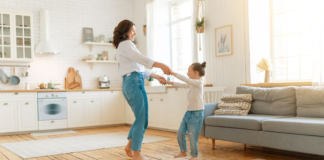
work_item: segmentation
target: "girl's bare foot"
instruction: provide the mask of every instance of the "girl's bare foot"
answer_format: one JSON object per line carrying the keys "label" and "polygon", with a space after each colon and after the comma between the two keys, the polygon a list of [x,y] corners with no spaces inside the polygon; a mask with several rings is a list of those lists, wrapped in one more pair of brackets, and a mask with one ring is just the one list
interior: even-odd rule
{"label": "girl's bare foot", "polygon": [[188,160],[198,160],[198,158],[196,157],[192,157]]}
{"label": "girl's bare foot", "polygon": [[179,153],[179,154],[174,156],[174,158],[186,157],[187,156],[186,152],[183,152]]}
{"label": "girl's bare foot", "polygon": [[133,152],[131,148],[131,140],[129,140],[129,141],[124,150],[125,150],[127,156],[129,157],[133,157]]}

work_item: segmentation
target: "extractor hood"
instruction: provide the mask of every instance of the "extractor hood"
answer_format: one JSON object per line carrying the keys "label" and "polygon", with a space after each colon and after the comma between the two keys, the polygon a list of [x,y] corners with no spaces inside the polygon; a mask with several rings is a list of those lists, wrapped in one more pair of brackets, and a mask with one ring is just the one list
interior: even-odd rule
{"label": "extractor hood", "polygon": [[40,15],[40,41],[35,48],[35,53],[38,54],[58,54],[59,52],[56,48],[52,43],[50,39],[49,32],[49,19],[48,10],[42,9],[41,8]]}

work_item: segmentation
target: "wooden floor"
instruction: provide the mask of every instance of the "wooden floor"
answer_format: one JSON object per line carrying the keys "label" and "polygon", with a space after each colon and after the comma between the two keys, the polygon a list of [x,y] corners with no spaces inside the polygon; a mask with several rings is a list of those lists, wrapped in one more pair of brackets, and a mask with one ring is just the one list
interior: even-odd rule
{"label": "wooden floor", "polygon": [[[212,143],[211,139],[206,139],[201,137],[199,141],[199,159],[202,160],[274,160],[317,160],[324,159],[324,157],[297,153],[287,152],[271,149],[267,149],[259,147],[248,146],[246,151],[244,151],[244,145],[238,143],[228,142],[216,140],[216,150],[211,150]],[[167,160],[172,159],[173,155],[179,152],[179,149],[176,138],[176,133],[156,130],[148,129],[145,135],[155,135],[173,138],[172,140],[153,143],[143,144],[142,149],[143,154],[154,159],[160,159]],[[117,148],[112,148],[81,152],[34,158],[28,159],[29,160],[93,160],[97,159],[104,160],[131,160],[127,158],[122,147]],[[130,127],[128,126],[120,126],[116,127],[97,128],[89,129],[78,129],[76,134],[72,134],[49,136],[42,136],[34,137],[29,134],[20,135],[0,136],[0,143],[9,142],[25,141],[42,139],[57,138],[75,136],[87,135],[105,133],[113,132],[128,131]],[[4,148],[0,146],[0,160],[21,160],[21,158]],[[188,159],[189,157],[183,159]]]}

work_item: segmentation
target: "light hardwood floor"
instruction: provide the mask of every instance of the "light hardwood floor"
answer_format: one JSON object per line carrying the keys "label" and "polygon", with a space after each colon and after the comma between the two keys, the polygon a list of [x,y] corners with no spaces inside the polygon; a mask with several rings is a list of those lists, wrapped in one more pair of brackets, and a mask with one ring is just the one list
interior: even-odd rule
{"label": "light hardwood floor", "polygon": [[[202,160],[317,160],[324,159],[324,157],[316,156],[312,155],[288,152],[265,148],[251,146],[247,146],[247,150],[244,150],[244,144],[216,140],[216,146],[214,150],[212,150],[212,140],[201,137],[199,141],[199,159]],[[168,137],[172,138],[172,140],[153,143],[143,144],[142,149],[143,154],[154,159],[161,159],[166,160],[173,159],[173,155],[179,152],[179,149],[176,138],[176,133],[149,129],[144,133],[147,135],[152,135]],[[122,147],[117,148],[112,148],[81,152],[34,158],[28,159],[29,160],[94,160],[98,159],[103,160],[131,160],[127,158]],[[116,127],[95,128],[89,129],[78,129],[76,134],[55,135],[49,136],[42,136],[34,137],[29,134],[17,135],[0,136],[0,143],[9,142],[25,141],[42,139],[57,138],[75,136],[87,135],[104,133],[125,131],[129,130],[130,126],[118,126]],[[22,159],[6,149],[0,146],[0,160],[20,160]],[[189,157],[180,160],[188,159]]]}

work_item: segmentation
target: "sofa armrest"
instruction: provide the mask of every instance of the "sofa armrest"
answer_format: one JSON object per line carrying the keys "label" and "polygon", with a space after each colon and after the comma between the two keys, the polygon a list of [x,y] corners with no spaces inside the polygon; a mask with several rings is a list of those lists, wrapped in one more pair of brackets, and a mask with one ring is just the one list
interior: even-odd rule
{"label": "sofa armrest", "polygon": [[205,137],[205,125],[206,127],[205,122],[205,117],[206,119],[209,115],[210,116],[214,115],[214,111],[217,109],[218,103],[206,103],[208,104],[204,104],[205,109],[204,110],[204,118],[202,126],[200,133],[201,135]]}

